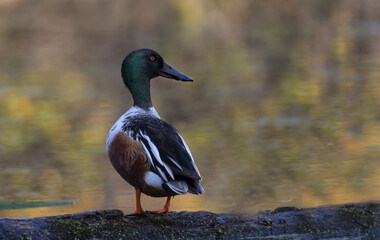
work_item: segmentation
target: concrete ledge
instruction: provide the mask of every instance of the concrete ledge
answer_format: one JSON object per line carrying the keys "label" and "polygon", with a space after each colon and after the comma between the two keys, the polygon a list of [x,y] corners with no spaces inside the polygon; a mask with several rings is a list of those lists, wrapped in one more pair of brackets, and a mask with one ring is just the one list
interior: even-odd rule
{"label": "concrete ledge", "polygon": [[380,239],[380,201],[364,202],[299,209],[294,207],[284,207],[278,208],[273,211],[267,211],[256,214],[244,215],[235,215],[202,211],[194,212],[171,212],[165,215],[147,214],[143,216],[131,216],[123,218],[123,212],[119,210],[106,210],[58,216],[23,219],[12,219],[0,218],[0,239],[109,239],[231,239],[241,238],[266,239],[310,239],[321,238]]}

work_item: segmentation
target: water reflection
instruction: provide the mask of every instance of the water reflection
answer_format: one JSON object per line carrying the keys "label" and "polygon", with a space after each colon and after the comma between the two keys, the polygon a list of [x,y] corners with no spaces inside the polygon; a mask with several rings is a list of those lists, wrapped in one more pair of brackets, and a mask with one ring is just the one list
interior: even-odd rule
{"label": "water reflection", "polygon": [[[12,210],[0,210],[0,217],[29,217],[60,214],[107,208],[118,208],[130,213],[134,207],[133,189],[118,176],[109,162],[105,149],[105,138],[114,121],[130,107],[131,99],[122,84],[119,72],[121,61],[130,50],[142,47],[154,48],[162,54],[168,62],[196,79],[192,85],[163,79],[152,80],[153,101],[161,116],[179,129],[190,147],[203,177],[206,194],[199,196],[177,196],[173,202],[173,210],[205,210],[221,212],[251,213],[280,206],[294,205],[300,207],[376,199],[380,198],[380,142],[379,138],[380,108],[380,38],[380,5],[375,1],[290,1],[287,6],[279,6],[272,1],[243,1],[231,3],[218,1],[142,1],[133,5],[120,1],[105,5],[100,2],[39,1],[30,6],[15,0],[0,4],[2,26],[0,37],[2,65],[0,71],[0,201],[59,201],[80,199],[75,205]],[[143,204],[148,209],[159,209],[165,200],[143,197]]]}

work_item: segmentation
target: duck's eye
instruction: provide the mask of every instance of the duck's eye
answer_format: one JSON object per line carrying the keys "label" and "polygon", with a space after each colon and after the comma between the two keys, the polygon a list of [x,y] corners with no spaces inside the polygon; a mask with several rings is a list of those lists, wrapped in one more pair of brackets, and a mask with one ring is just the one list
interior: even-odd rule
{"label": "duck's eye", "polygon": [[154,56],[150,56],[149,60],[152,61],[156,60],[155,59],[155,57]]}

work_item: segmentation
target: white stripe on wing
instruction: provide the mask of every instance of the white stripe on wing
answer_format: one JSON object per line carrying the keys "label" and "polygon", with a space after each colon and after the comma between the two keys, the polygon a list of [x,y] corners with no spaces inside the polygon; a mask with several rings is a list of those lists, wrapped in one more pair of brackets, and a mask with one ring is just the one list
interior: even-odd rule
{"label": "white stripe on wing", "polygon": [[185,147],[185,148],[189,155],[190,155],[192,164],[197,173],[199,177],[201,177],[200,174],[199,170],[198,170],[192,155],[190,150],[186,143],[180,134],[177,131],[178,136],[181,138],[182,142],[182,143]]}
{"label": "white stripe on wing", "polygon": [[155,167],[154,163],[153,163],[151,155],[149,151],[146,147],[144,143],[138,138],[137,140],[141,143],[144,149],[144,150],[146,153],[150,161],[153,166],[154,167]]}
{"label": "white stripe on wing", "polygon": [[[164,162],[162,160],[160,156],[160,154],[157,147],[155,145],[151,140],[149,136],[145,134],[144,135],[140,129],[139,133],[139,137],[142,138],[144,138],[148,143],[149,147],[154,157],[160,165],[164,167],[166,171],[169,175],[172,180],[174,180],[174,175],[172,171],[168,165]],[[149,158],[152,164],[159,172],[162,177],[165,181],[168,181],[166,174],[162,170],[158,165],[157,167],[155,163],[154,165],[154,161],[152,158],[150,154],[149,154]],[[149,153],[149,151],[147,148],[148,146],[145,146],[143,142],[141,139],[137,139],[143,144],[144,148],[144,150]]]}
{"label": "white stripe on wing", "polygon": [[172,158],[168,156],[168,159],[172,161],[180,170],[183,170],[183,168],[176,162],[177,161]]}
{"label": "white stripe on wing", "polygon": [[144,135],[140,129],[139,134],[139,135],[147,141],[149,145],[150,149],[152,152],[156,160],[162,165],[163,165],[163,162],[162,161],[158,150],[154,143],[151,141],[150,137],[145,134]]}

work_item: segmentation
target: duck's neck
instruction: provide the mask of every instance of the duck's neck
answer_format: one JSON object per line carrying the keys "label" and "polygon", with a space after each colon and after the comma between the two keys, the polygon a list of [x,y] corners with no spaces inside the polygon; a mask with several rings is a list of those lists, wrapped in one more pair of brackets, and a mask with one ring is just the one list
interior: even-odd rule
{"label": "duck's neck", "polygon": [[147,110],[151,107],[153,106],[151,101],[150,88],[150,82],[149,80],[147,81],[143,81],[130,87],[129,89],[132,95],[134,102],[133,106],[137,106],[145,110]]}
{"label": "duck's neck", "polygon": [[132,72],[126,74],[126,76],[124,76],[124,81],[126,84],[132,95],[134,102],[133,106],[137,106],[145,110],[147,110],[151,107],[153,106],[151,101],[150,88],[150,79],[143,74],[134,71],[130,71]]}

